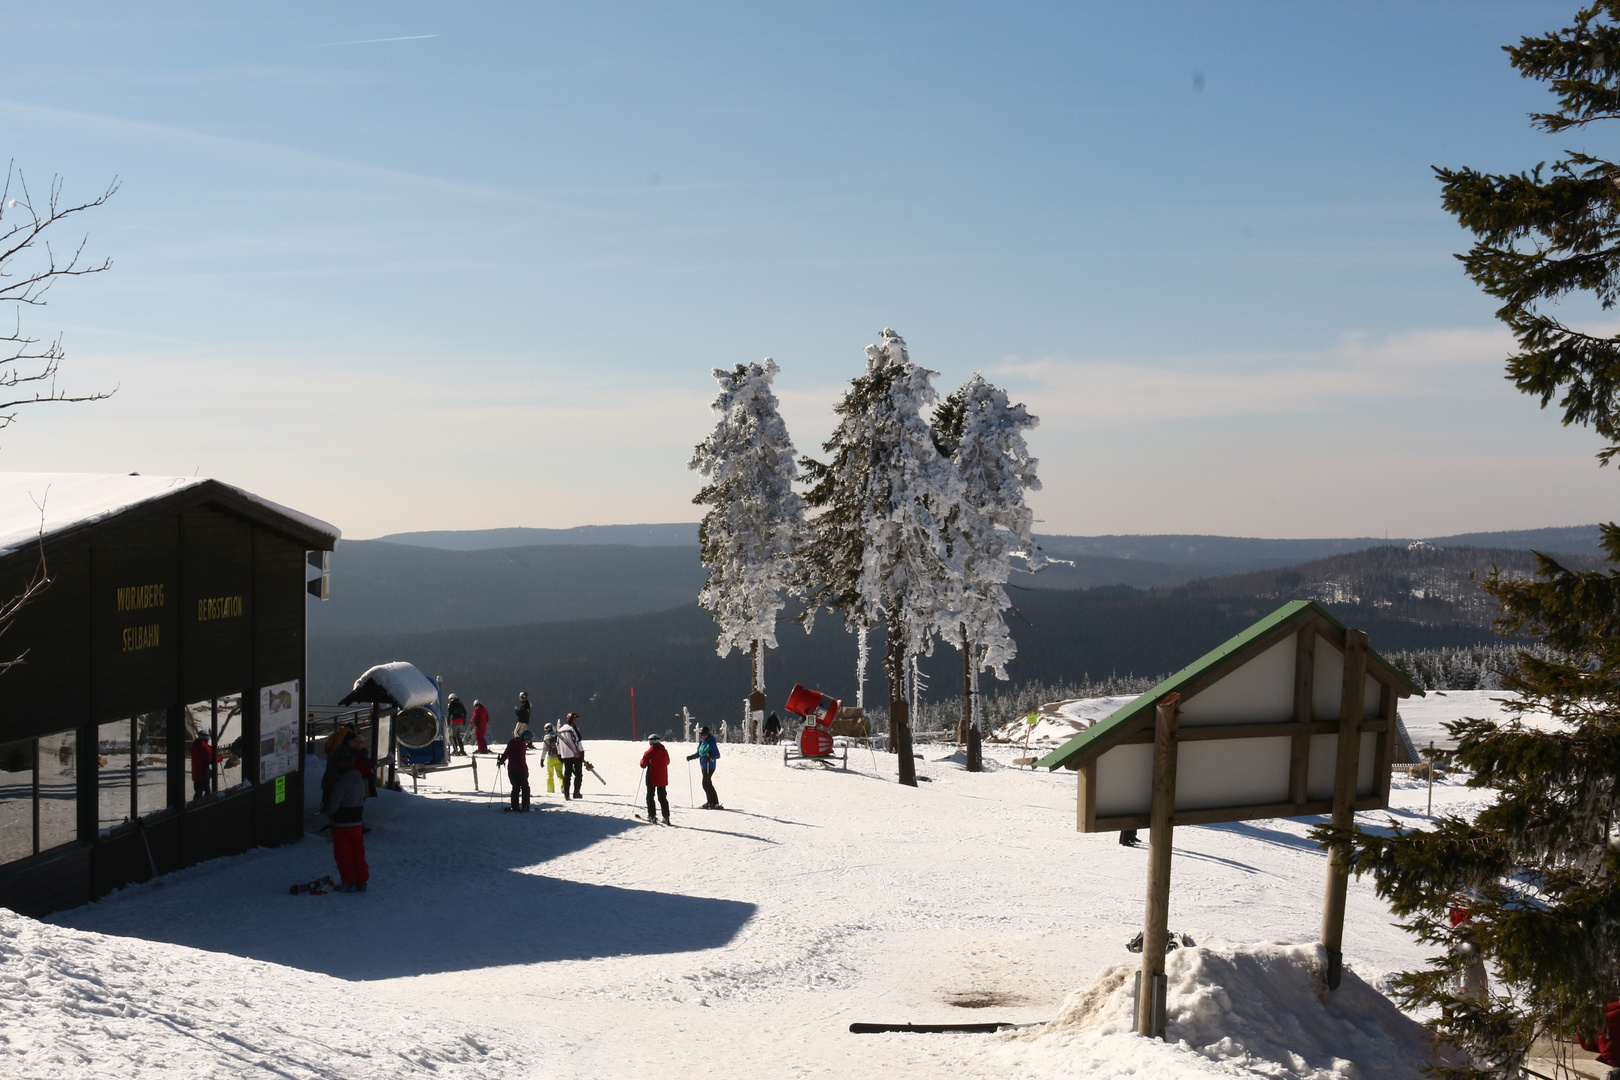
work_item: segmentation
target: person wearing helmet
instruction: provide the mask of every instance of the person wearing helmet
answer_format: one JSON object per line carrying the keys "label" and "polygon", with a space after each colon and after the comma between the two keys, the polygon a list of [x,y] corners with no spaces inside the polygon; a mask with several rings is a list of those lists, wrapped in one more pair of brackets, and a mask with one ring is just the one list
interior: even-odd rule
{"label": "person wearing helmet", "polygon": [[695,759],[699,761],[703,787],[707,800],[701,809],[722,809],[712,778],[720,755],[717,744],[708,726],[701,726],[699,730],[700,737],[696,753],[687,757],[689,761]]}
{"label": "person wearing helmet", "polygon": [[570,713],[556,733],[559,753],[563,768],[562,788],[565,799],[577,799],[582,797],[582,783],[584,758],[583,745],[574,721],[576,714]]}
{"label": "person wearing helmet", "polygon": [[564,776],[562,760],[559,754],[558,737],[555,724],[547,722],[544,726],[543,741],[543,754],[548,794],[555,793],[555,782]]}
{"label": "person wearing helmet", "polygon": [[446,710],[452,734],[452,756],[466,756],[465,741],[465,732],[467,724],[467,713],[466,706],[455,693],[449,693]]}
{"label": "person wearing helmet", "polygon": [[497,760],[497,767],[503,764],[507,767],[511,790],[510,812],[528,812],[530,808],[531,793],[527,760],[527,750],[532,747],[532,737],[527,731],[513,736]]}
{"label": "person wearing helmet", "polygon": [[516,717],[516,723],[514,729],[514,737],[520,736],[528,730],[532,710],[532,706],[525,692],[520,692],[518,704],[513,707]]}
{"label": "person wearing helmet", "polygon": [[661,805],[663,824],[671,825],[669,801],[667,795],[669,755],[657,733],[648,735],[648,747],[640,761],[640,767],[646,770],[647,808],[647,821],[653,824],[657,819],[655,815],[655,797]]}
{"label": "person wearing helmet", "polygon": [[475,698],[472,716],[476,746],[475,753],[493,753],[487,744],[487,731],[489,723],[489,715],[487,709],[479,700]]}

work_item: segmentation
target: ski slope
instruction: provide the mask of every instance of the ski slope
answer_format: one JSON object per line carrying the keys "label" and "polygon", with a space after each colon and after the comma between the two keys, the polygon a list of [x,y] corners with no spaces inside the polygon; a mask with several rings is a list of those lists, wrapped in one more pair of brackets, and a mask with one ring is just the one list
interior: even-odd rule
{"label": "ski slope", "polygon": [[[1178,829],[1170,924],[1202,947],[1173,953],[1169,1045],[1131,1036],[1119,994],[1136,958],[1123,949],[1142,921],[1147,851],[1074,831],[1074,777],[1012,767],[1021,747],[987,746],[986,772],[968,775],[950,746],[923,746],[918,789],[895,785],[893,757],[852,750],[848,773],[782,764],[779,749],[726,745],[716,783],[730,812],[693,811],[679,743],[671,773],[676,829],[634,820],[638,744],[595,741],[587,749],[608,785],[588,777],[584,801],[537,794],[538,813],[503,814],[465,770],[442,774],[419,795],[387,793],[367,805],[370,893],[287,896],[288,885],[333,871],[329,844],[320,838],[214,861],[36,923],[7,915],[0,928],[0,1075],[65,1080],[121,1069],[130,1077],[667,1077],[1287,1077],[1412,1077],[1412,1027],[1375,992],[1390,972],[1422,960],[1364,882],[1351,882],[1346,933],[1347,990],[1321,995],[1314,947],[1325,866],[1302,818]],[[851,1035],[851,1021],[1045,1023],[995,1035]],[[1436,810],[1472,811],[1482,798],[1451,779],[1435,786]],[[1394,817],[1421,820],[1424,786],[1396,777]],[[479,776],[486,790],[495,770],[485,757]]]}

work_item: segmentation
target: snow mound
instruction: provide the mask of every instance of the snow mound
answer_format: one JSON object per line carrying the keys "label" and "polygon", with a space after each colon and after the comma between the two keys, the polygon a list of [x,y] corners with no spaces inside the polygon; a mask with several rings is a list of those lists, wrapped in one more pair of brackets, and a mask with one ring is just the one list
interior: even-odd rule
{"label": "snow mound", "polygon": [[1042,704],[1037,711],[1038,717],[1036,725],[1030,730],[1023,716],[1015,718],[991,733],[990,738],[999,741],[1022,744],[1026,739],[1026,731],[1029,731],[1028,741],[1031,746],[1045,746],[1060,745],[1135,699],[1131,696],[1110,696],[1093,698],[1077,699]]}
{"label": "snow mound", "polygon": [[[1167,1043],[1184,1057],[1185,1075],[1248,1075],[1293,1080],[1419,1080],[1431,1058],[1428,1032],[1347,968],[1337,991],[1326,991],[1326,952],[1320,944],[1298,945],[1280,943],[1178,949],[1167,956]],[[1100,1060],[1139,1055],[1121,1040],[1135,1040],[1132,1016],[1134,981],[1138,964],[1105,967],[1091,984],[1071,995],[1053,1022],[1020,1036],[1043,1043],[1056,1042],[1082,1050],[1086,1057]]]}
{"label": "snow mound", "polygon": [[493,1078],[519,1074],[520,1055],[511,1047],[451,1022],[418,1016],[349,982],[268,963],[171,944],[110,936],[43,924],[0,907],[0,1075],[17,1080],[103,1080],[115,1066],[124,1080],[181,1076],[194,1080],[276,1077],[290,1080],[363,1080],[404,1077]]}

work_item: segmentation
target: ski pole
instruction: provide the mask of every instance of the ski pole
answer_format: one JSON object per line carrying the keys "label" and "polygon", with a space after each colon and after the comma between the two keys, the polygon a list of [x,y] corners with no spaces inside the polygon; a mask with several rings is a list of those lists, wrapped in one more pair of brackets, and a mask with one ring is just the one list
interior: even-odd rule
{"label": "ski pole", "polygon": [[689,787],[689,806],[695,805],[695,797],[693,793],[691,771],[691,760],[687,758],[687,767]]}
{"label": "ski pole", "polygon": [[645,774],[645,767],[638,774],[638,780],[632,802],[634,806],[639,798],[639,793],[642,781]]}

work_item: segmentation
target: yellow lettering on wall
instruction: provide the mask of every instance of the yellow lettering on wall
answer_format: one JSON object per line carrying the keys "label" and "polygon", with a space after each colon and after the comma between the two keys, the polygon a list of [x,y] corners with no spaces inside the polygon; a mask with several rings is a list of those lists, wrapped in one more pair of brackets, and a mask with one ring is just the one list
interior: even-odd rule
{"label": "yellow lettering on wall", "polygon": [[164,606],[164,584],[156,584],[116,588],[116,604],[118,612],[146,609]]}
{"label": "yellow lettering on wall", "polygon": [[198,599],[197,621],[210,621],[223,618],[240,617],[243,613],[243,599],[240,595]]}
{"label": "yellow lettering on wall", "polygon": [[122,632],[122,652],[130,652],[159,647],[160,643],[160,624],[149,624],[149,625],[126,628]]}

